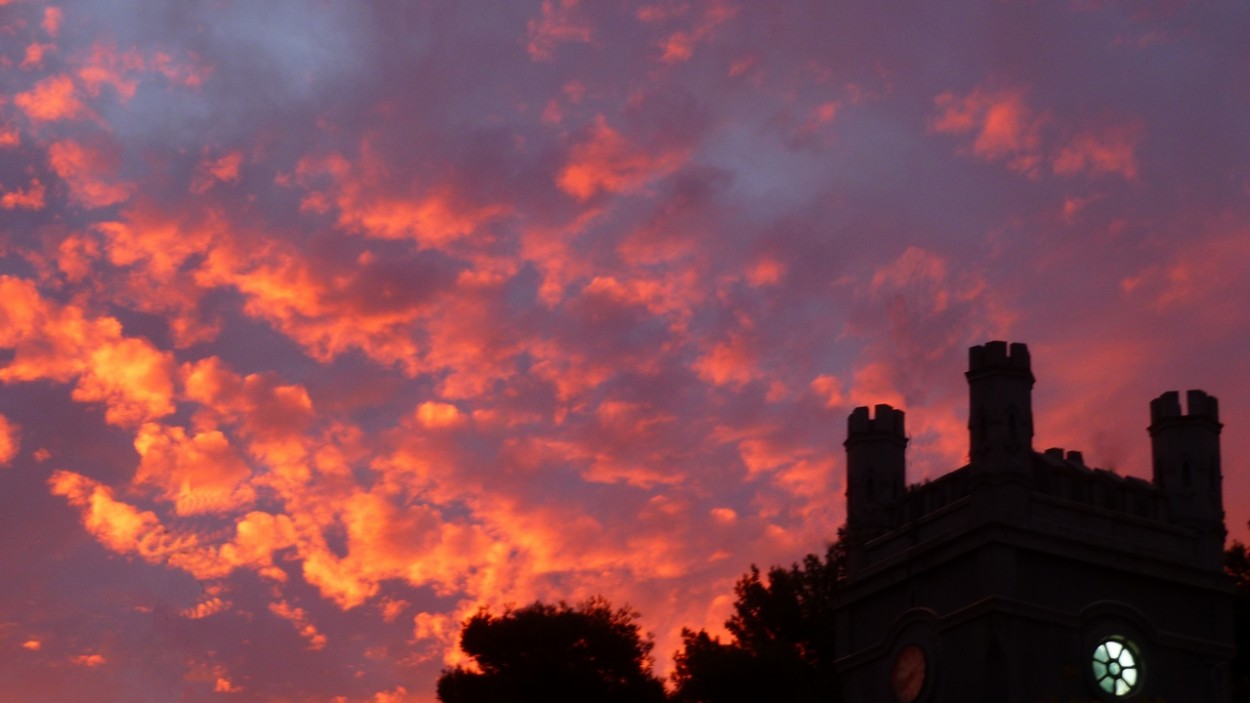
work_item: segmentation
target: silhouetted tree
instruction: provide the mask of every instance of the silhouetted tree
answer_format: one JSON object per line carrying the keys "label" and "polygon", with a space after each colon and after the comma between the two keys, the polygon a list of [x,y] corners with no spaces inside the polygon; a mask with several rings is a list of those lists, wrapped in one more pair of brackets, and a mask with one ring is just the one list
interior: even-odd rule
{"label": "silhouetted tree", "polygon": [[739,701],[780,700],[797,702],[841,700],[834,668],[835,655],[834,620],[840,586],[845,582],[845,554],[841,537],[829,547],[823,558],[813,554],[787,569],[775,565],[768,571],[766,581],[754,565],[735,585],[735,614],[725,623],[734,640],[724,644],[704,631],[683,630],[683,649],[675,654],[674,698],[682,703],[727,703]]}
{"label": "silhouetted tree", "polygon": [[1236,650],[1232,666],[1232,703],[1250,703],[1250,548],[1235,539],[1225,552],[1226,571],[1232,577],[1236,589],[1233,606],[1234,614],[1233,621]]}
{"label": "silhouetted tree", "polygon": [[666,697],[661,681],[651,674],[651,636],[642,637],[637,623],[638,613],[627,608],[614,610],[604,598],[594,598],[573,607],[564,602],[552,606],[540,602],[496,616],[484,609],[465,622],[461,635],[461,648],[475,661],[480,671],[457,667],[443,670],[437,684],[437,698],[445,703],[585,701],[644,703],[665,701]]}

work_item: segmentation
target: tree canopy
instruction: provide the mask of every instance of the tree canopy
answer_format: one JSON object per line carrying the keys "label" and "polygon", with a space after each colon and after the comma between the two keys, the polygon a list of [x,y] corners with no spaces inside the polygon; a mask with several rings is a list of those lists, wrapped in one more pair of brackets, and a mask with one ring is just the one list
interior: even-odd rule
{"label": "tree canopy", "polygon": [[572,607],[563,601],[554,606],[537,602],[519,609],[509,609],[497,616],[484,609],[465,622],[461,636],[461,649],[475,661],[478,672],[461,666],[444,670],[437,683],[437,698],[445,703],[584,701],[644,703],[667,700],[661,681],[651,673],[653,641],[638,630],[638,613],[627,608],[615,609],[603,598],[593,598]]}
{"label": "tree canopy", "polygon": [[798,702],[841,700],[834,668],[835,653],[834,620],[839,589],[845,581],[845,556],[841,539],[829,546],[823,558],[814,554],[787,568],[773,566],[764,579],[755,565],[735,584],[735,612],[725,624],[734,639],[726,644],[702,631],[683,630],[683,649],[675,655],[674,699],[683,703],[725,703],[737,701],[782,700]]}

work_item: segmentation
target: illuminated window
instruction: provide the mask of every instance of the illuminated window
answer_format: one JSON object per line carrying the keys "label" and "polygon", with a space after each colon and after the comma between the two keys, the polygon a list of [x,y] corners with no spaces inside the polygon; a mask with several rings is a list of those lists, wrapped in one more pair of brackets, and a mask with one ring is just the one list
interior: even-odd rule
{"label": "illuminated window", "polygon": [[1140,676],[1139,663],[1135,647],[1123,637],[1112,636],[1103,640],[1096,648],[1093,654],[1092,664],[1095,681],[1102,690],[1116,697],[1128,696],[1137,689]]}

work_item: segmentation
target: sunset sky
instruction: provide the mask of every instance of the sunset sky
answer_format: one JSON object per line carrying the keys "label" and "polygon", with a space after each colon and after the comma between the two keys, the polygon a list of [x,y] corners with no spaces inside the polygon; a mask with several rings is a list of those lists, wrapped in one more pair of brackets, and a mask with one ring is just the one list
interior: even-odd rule
{"label": "sunset sky", "polygon": [[844,519],[844,421],[853,406],[888,402],[907,410],[909,480],[931,479],[965,462],[967,347],[995,338],[1029,343],[1035,371],[1036,446],[1082,450],[1089,464],[1149,478],[1148,401],[1166,390],[1204,389],[1222,400],[1225,502],[1231,536],[1246,540],[1250,502],[1250,3],[1224,1],[772,2],[701,0],[650,5],[627,2],[36,2],[0,0],[0,700],[11,701],[385,703],[431,702],[439,669],[458,662],[458,623],[481,607],[602,596],[640,611],[666,675],[683,626],[720,629],[743,571],[822,551]]}

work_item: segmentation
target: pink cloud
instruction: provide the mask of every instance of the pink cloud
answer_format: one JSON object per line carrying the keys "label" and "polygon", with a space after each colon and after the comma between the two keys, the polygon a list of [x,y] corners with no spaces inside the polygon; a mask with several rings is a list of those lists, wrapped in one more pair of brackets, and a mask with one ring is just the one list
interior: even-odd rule
{"label": "pink cloud", "polygon": [[20,65],[23,68],[36,68],[42,65],[44,57],[47,53],[56,49],[55,45],[51,44],[32,43],[27,45],[23,59]]}
{"label": "pink cloud", "polygon": [[527,49],[532,60],[547,61],[552,60],[554,50],[558,45],[568,43],[592,43],[594,30],[580,10],[578,0],[543,0],[540,17],[529,20],[527,26],[528,40]]}
{"label": "pink cloud", "polygon": [[693,368],[702,377],[717,385],[731,384],[740,387],[757,377],[756,356],[744,337],[736,335],[729,339],[718,343],[711,347],[708,352],[695,361]]}
{"label": "pink cloud", "polygon": [[979,88],[962,97],[949,92],[940,94],[933,100],[938,112],[929,125],[937,133],[968,135],[972,137],[971,154],[991,161],[1006,160],[1012,170],[1031,175],[1037,174],[1042,158],[1041,129],[1049,118],[1047,114],[1039,114],[1029,107],[1024,98],[1024,91],[1019,89],[990,91]]}
{"label": "pink cloud", "polygon": [[77,96],[73,81],[68,75],[57,75],[40,80],[31,90],[16,94],[13,99],[15,104],[24,111],[32,121],[42,122],[71,119],[88,115],[89,111]]}
{"label": "pink cloud", "polygon": [[42,26],[49,36],[56,37],[63,19],[63,13],[61,9],[57,7],[46,7],[44,11]]}
{"label": "pink cloud", "polygon": [[598,116],[586,139],[574,145],[568,162],[560,172],[557,182],[561,189],[580,200],[586,200],[600,192],[616,193],[631,192],[649,181],[677,168],[688,156],[680,150],[650,154],[628,143],[621,134],[608,125],[603,116]]}
{"label": "pink cloud", "polygon": [[39,210],[45,206],[46,189],[37,178],[32,180],[27,188],[8,191],[0,195],[0,208],[7,209],[22,209]]}
{"label": "pink cloud", "polygon": [[233,151],[214,159],[206,159],[197,166],[197,172],[192,182],[191,192],[201,194],[217,183],[226,183],[238,181],[244,154],[238,151]]}
{"label": "pink cloud", "polygon": [[[664,63],[677,63],[688,61],[693,55],[698,45],[712,40],[718,27],[734,18],[738,9],[729,3],[716,0],[704,4],[703,11],[695,20],[692,27],[672,32],[658,43],[662,51],[660,61]],[[658,11],[651,7],[640,9],[638,16],[641,21],[652,23],[688,14],[684,12],[670,12]]]}
{"label": "pink cloud", "polygon": [[1138,125],[1120,125],[1096,132],[1090,131],[1082,132],[1061,148],[1052,160],[1052,168],[1056,174],[1069,176],[1084,172],[1095,175],[1104,174],[1116,174],[1130,181],[1137,179],[1139,167],[1135,151],[1143,136],[1143,129]]}

